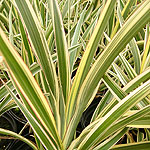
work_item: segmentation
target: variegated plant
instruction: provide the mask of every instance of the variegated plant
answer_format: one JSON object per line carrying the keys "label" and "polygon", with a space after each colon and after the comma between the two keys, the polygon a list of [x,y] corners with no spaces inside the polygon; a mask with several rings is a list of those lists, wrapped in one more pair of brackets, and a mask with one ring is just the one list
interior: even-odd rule
{"label": "variegated plant", "polygon": [[[83,150],[132,149],[147,149],[150,145],[150,107],[150,67],[150,52],[149,54],[150,40],[149,22],[150,20],[150,0],[93,0],[89,1],[65,0],[60,1],[54,0],[0,0],[0,47],[1,79],[3,85],[0,89],[0,96],[1,100],[0,107],[0,115],[15,107],[19,108],[26,118],[33,131],[36,143],[33,143],[19,134],[5,129],[0,128],[0,134],[8,135],[20,139],[29,145],[34,149],[42,149],[43,147],[48,150],[74,150],[72,149]],[[82,132],[77,138],[76,135],[76,129],[83,113],[91,103],[102,84],[108,89],[100,101],[92,117],[91,122]],[[137,131],[137,142],[133,143],[132,138],[128,131],[135,127]],[[126,134],[127,136],[127,144],[114,145]],[[145,136],[139,132],[139,128],[144,128],[145,132]],[[3,83],[3,78],[8,81]],[[80,59],[80,64],[77,60]]]}

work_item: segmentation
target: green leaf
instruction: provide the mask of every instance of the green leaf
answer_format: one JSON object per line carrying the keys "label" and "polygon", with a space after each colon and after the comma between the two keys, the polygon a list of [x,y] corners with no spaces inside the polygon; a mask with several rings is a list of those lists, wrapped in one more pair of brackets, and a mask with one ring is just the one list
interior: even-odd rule
{"label": "green leaf", "polygon": [[126,86],[122,89],[125,91],[128,93],[129,93],[134,89],[138,87],[142,82],[144,82],[150,78],[149,75],[150,71],[150,67],[148,68],[143,72],[139,75],[134,78],[134,79],[129,82],[128,81],[128,85],[127,83]]}
{"label": "green leaf", "polygon": [[[7,95],[6,96],[2,101],[0,104],[0,112],[3,108],[3,106],[4,108],[6,104],[7,105],[12,99],[10,95],[9,94]],[[15,93],[16,95],[16,90]]]}
{"label": "green leaf", "polygon": [[4,129],[0,128],[0,134],[7,135],[11,136],[12,137],[16,138],[24,142],[30,146],[33,150],[38,150],[36,146],[30,141],[22,136],[14,132]]}
{"label": "green leaf", "polygon": [[132,79],[136,77],[137,75],[135,71],[131,66],[129,63],[122,54],[119,54],[119,57],[122,63],[123,64],[126,71],[130,79]]}
{"label": "green leaf", "polygon": [[8,91],[15,101],[19,107],[20,109],[23,113],[30,124],[35,133],[43,144],[47,149],[56,149],[55,145],[53,143],[50,138],[45,131],[44,129],[43,131],[43,128],[38,122],[35,117],[33,117],[31,113],[30,114],[29,109],[26,109],[23,105],[11,91],[7,86],[6,84],[6,87]]}
{"label": "green leaf", "polygon": [[[146,71],[139,75],[128,83],[122,90],[125,91],[124,95],[126,95],[126,93],[129,93],[139,86],[141,83],[147,81],[149,79],[150,79],[149,75],[150,71],[150,69],[149,67]],[[100,109],[102,111],[96,110],[100,113],[99,114],[97,113],[98,116],[97,117],[99,118],[103,116],[110,110],[118,103],[118,101],[114,99],[111,100],[110,97],[110,96],[109,92],[107,96],[106,94],[106,99],[104,96],[104,103],[103,100],[102,98],[102,103],[100,100],[100,104],[97,106],[100,107],[96,109]],[[108,103],[107,107],[106,104],[105,104],[107,101],[106,102],[107,98],[109,100]],[[104,109],[99,108],[101,107],[103,107],[104,104],[106,107]],[[109,102],[110,101],[112,102]]]}
{"label": "green leaf", "polygon": [[11,75],[13,80],[14,80],[18,88],[21,92],[24,99],[23,98],[24,102],[28,103],[28,104],[44,127],[49,133],[50,135],[54,136],[55,139],[58,143],[60,147],[61,144],[60,139],[57,132],[56,125],[52,112],[48,103],[37,83],[32,75],[30,71],[19,55],[15,50],[6,37],[2,30],[0,28],[0,43],[1,43],[0,47],[0,51],[3,56]]}
{"label": "green leaf", "polygon": [[[77,44],[78,44],[78,42],[80,34],[80,30],[83,23],[86,9],[86,7],[83,11],[77,24],[76,27],[72,40],[71,45],[71,47]],[[76,57],[77,50],[76,50],[70,53],[70,72],[72,72],[73,67]]]}
{"label": "green leaf", "polygon": [[14,1],[21,16],[28,32],[29,38],[29,40],[36,56],[37,56],[39,64],[40,64],[41,68],[44,72],[46,79],[50,88],[49,90],[51,90],[54,96],[56,100],[58,100],[59,94],[58,87],[58,83],[56,74],[53,62],[52,63],[52,58],[49,52],[48,46],[46,41],[45,36],[40,26],[40,24],[32,7],[29,1],[30,0],[22,1],[18,0],[14,0]]}
{"label": "green leaf", "polygon": [[[110,91],[107,91],[104,96],[100,101],[95,110],[92,116],[91,122],[95,121],[97,116],[100,115],[98,114],[104,110],[102,109],[106,109],[105,108],[110,101],[112,100],[113,96]],[[117,105],[117,102],[116,103]]]}
{"label": "green leaf", "polygon": [[0,18],[1,22],[3,22],[6,27],[9,28],[9,22],[8,18],[6,18],[1,12],[0,14]]}
{"label": "green leaf", "polygon": [[136,41],[134,37],[129,43],[130,48],[134,58],[135,68],[137,74],[140,74],[141,62],[140,50],[139,49],[136,43]]}
{"label": "green leaf", "polygon": [[[1,116],[8,111],[14,108],[18,107],[14,101],[14,100],[9,101],[10,102],[4,105],[3,105],[4,103],[2,102],[2,103],[0,103],[0,116]],[[3,103],[3,104],[2,104]]]}
{"label": "green leaf", "polygon": [[63,26],[63,22],[61,17],[61,13],[60,12],[59,7],[56,0],[48,0],[49,10],[51,12],[53,25],[55,41],[57,50],[58,64],[59,71],[59,75],[61,83],[63,93],[65,101],[66,104],[68,98],[68,94],[70,90],[70,79],[71,81],[69,66],[69,56],[68,52],[67,43]]}
{"label": "green leaf", "polygon": [[[36,74],[41,70],[39,65],[37,63],[33,63],[30,67],[30,70],[34,77],[35,73]],[[0,99],[1,99],[7,95],[8,93],[8,92],[4,85],[0,88]],[[6,83],[8,87],[12,90],[14,89],[14,87],[11,80],[10,80]]]}
{"label": "green leaf", "polygon": [[128,128],[124,128],[123,130],[119,131],[116,133],[111,137],[106,140],[99,145],[94,148],[93,150],[103,150],[110,149],[114,144],[118,142],[123,135],[127,132]]}
{"label": "green leaf", "polygon": [[[35,62],[30,66],[30,70],[34,77],[41,69],[40,66]],[[2,99],[8,92],[5,87],[6,86],[2,86],[0,89],[0,99]],[[74,46],[69,48],[69,52],[71,52],[75,50],[81,46],[82,45],[78,44]],[[7,87],[8,85],[10,89],[14,89],[13,85],[11,81],[9,81],[5,84],[7,84]],[[53,54],[52,57],[53,61],[56,61],[57,59],[57,55]]]}
{"label": "green leaf", "polygon": [[124,86],[129,82],[129,78],[127,76],[123,71],[123,69],[122,71],[120,67],[117,67],[119,66],[114,63],[113,64],[113,67],[115,71],[116,72],[119,79]]}
{"label": "green leaf", "polygon": [[147,106],[142,109],[135,112],[134,113],[134,110],[132,114],[122,118],[123,119],[118,120],[115,124],[111,125],[111,126],[103,136],[102,135],[98,142],[99,143],[106,139],[111,135],[116,132],[126,127],[128,127],[128,125],[133,124],[131,123],[139,119],[143,118],[149,114],[149,112],[150,106]]}
{"label": "green leaf", "polygon": [[11,6],[9,14],[9,41],[13,44],[14,44],[13,40],[13,36],[12,23],[12,6]]}
{"label": "green leaf", "polygon": [[131,150],[135,149],[138,150],[149,150],[150,145],[150,141],[144,141],[146,142],[141,142],[131,143],[125,144],[115,145],[115,146],[110,149],[112,150],[128,150],[126,149]]}
{"label": "green leaf", "polygon": [[[139,74],[140,72],[141,62],[140,51],[137,45],[135,38],[133,38],[129,43],[130,49],[133,55],[135,66],[136,73]],[[121,11],[118,6],[117,11],[117,12],[119,19],[120,24],[121,28],[124,22],[124,20],[121,14]],[[132,69],[131,70],[132,72]]]}
{"label": "green leaf", "polygon": [[33,54],[31,50],[31,48],[28,41],[24,28],[21,20],[20,17],[18,17],[19,21],[20,31],[22,38],[23,41],[22,41],[27,52],[28,57],[29,61],[30,66],[34,61],[34,57]]}
{"label": "green leaf", "polygon": [[104,8],[102,13],[101,14],[96,26],[86,48],[84,55],[81,61],[79,66],[74,80],[73,83],[71,90],[70,97],[69,95],[69,100],[67,106],[67,123],[69,122],[74,112],[76,101],[77,95],[78,97],[78,93],[80,90],[81,84],[82,84],[90,68],[91,63],[93,59],[94,54],[98,46],[99,42],[107,23],[111,13],[114,7],[116,1],[114,0],[108,0]]}
{"label": "green leaf", "polygon": [[89,133],[84,140],[83,140],[79,146],[79,149],[87,149],[89,148],[109,129],[112,124],[116,121],[126,112],[130,109],[137,103],[150,93],[150,80],[146,82],[141,86],[127,96],[115,106],[114,105],[113,109],[108,112],[101,120]]}
{"label": "green leaf", "polygon": [[[126,17],[127,17],[131,7],[135,2],[135,0],[128,0],[128,1],[123,9],[121,13],[124,19],[126,19]],[[112,33],[111,34],[111,40],[113,38],[117,31],[119,27],[119,19],[118,19],[114,29]]]}
{"label": "green leaf", "polygon": [[112,80],[109,76],[105,75],[103,76],[103,80],[105,84],[113,95],[115,97],[117,97],[115,98],[119,101],[124,98],[127,94]]}
{"label": "green leaf", "polygon": [[[0,100],[7,95],[8,92],[4,85],[0,88]],[[14,87],[11,81],[9,81],[6,83],[8,87],[12,90],[14,89]]]}
{"label": "green leaf", "polygon": [[[76,75],[76,79],[74,81],[72,89],[73,91],[74,97],[71,96],[70,100],[71,100],[72,104],[74,104],[73,100],[74,101],[77,101],[76,110],[69,124],[64,141],[65,148],[69,143],[69,142],[72,138],[75,131],[75,129],[83,112],[85,107],[92,95],[95,89],[103,75],[115,58],[133,37],[150,19],[149,17],[150,13],[150,4],[149,0],[146,0],[136,11],[128,20],[108,45],[104,51],[99,57],[94,64],[87,75],[78,94],[77,93],[78,89],[79,91],[79,86],[83,77]],[[84,70],[88,71],[86,69],[83,64],[84,64],[87,63],[84,59],[84,56],[88,58],[86,54],[89,53],[86,51],[83,57],[82,60],[84,60],[84,63],[80,63],[80,65],[78,69],[78,73],[84,75],[79,71],[81,66],[83,72],[83,70]],[[68,115],[70,116],[73,109],[71,104],[67,106],[72,111],[67,111]],[[93,37],[90,39],[95,40]],[[79,79],[79,82],[75,81]],[[71,117],[67,117],[68,120]],[[91,139],[89,138],[91,143],[92,137]],[[89,141],[86,146],[89,145]],[[77,100],[76,99],[77,96]]]}
{"label": "green leaf", "polygon": [[145,116],[147,117],[143,117],[135,121],[128,125],[128,127],[139,128],[150,128],[150,116]]}
{"label": "green leaf", "polygon": [[[100,80],[114,59],[119,53],[140,29],[147,23],[150,19],[148,16],[150,15],[150,4],[149,0],[147,0],[137,10],[128,20],[120,30],[117,34],[108,45],[104,51],[99,57],[94,64],[90,70],[83,83],[79,93],[78,96],[76,109],[75,113],[70,122],[67,131],[66,135],[67,135],[64,140],[65,145],[69,145],[65,143],[69,142],[73,134],[81,116],[82,112],[83,112],[86,105],[87,104]],[[77,89],[74,89],[73,94],[75,95],[77,94],[75,90],[79,91],[78,90],[79,83],[74,81],[74,86],[75,84]],[[79,65],[85,69],[82,65],[82,63]],[[79,76],[78,80],[81,80]],[[86,146],[90,144],[88,142]],[[72,107],[69,108],[72,110]],[[79,72],[79,67],[78,70]]]}
{"label": "green leaf", "polygon": [[[144,68],[145,70],[146,62],[145,64],[147,57],[150,45],[150,32],[149,30],[149,34],[146,44],[143,54],[142,65],[141,63],[141,68],[140,72],[143,72]],[[149,28],[149,27],[148,26],[148,28]]]}
{"label": "green leaf", "polygon": [[[126,115],[128,116],[124,117],[110,126],[110,127],[105,134],[101,136],[101,138],[97,141],[96,146],[99,142],[100,143],[105,140],[116,132],[118,132],[118,131],[123,129],[124,128],[129,124],[130,124],[135,121],[147,115],[148,113],[149,115],[150,105],[148,106],[143,108],[143,109],[136,111],[132,111],[132,112],[129,116],[129,110],[127,113],[126,112],[124,116]],[[101,122],[102,117],[101,119],[100,117],[100,119],[98,119],[93,122],[84,129],[78,138],[73,141],[69,148],[77,148],[79,145],[85,138],[90,131],[100,122]]]}

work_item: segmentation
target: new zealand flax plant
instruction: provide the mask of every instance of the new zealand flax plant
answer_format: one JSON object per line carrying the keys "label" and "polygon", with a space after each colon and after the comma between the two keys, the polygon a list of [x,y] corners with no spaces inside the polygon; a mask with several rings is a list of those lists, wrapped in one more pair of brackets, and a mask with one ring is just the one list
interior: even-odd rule
{"label": "new zealand flax plant", "polygon": [[[149,51],[150,41],[150,0],[88,0],[86,1],[68,0],[1,0],[0,5],[0,37],[1,81],[3,85],[0,89],[0,116],[12,108],[19,108],[24,115],[32,130],[35,141],[34,143],[20,134],[4,129],[0,128],[0,134],[13,137],[23,141],[34,149],[61,150],[85,150],[130,149],[144,150],[149,149],[150,143],[150,103],[150,60],[150,55]],[[81,133],[77,138],[76,134],[76,130],[83,113],[92,102],[97,92],[101,90],[102,85],[107,89],[94,112],[90,123]],[[125,144],[115,144],[126,135]],[[131,134],[134,129],[135,137]],[[143,133],[139,128],[143,128]]]}

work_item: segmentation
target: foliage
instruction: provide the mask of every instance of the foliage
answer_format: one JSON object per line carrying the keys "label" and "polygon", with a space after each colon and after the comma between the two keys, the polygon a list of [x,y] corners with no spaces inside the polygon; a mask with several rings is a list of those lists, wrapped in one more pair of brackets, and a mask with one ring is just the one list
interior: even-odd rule
{"label": "foliage", "polygon": [[[17,133],[4,129],[0,128],[0,134],[10,136],[19,139],[26,143],[34,149],[51,149],[72,150],[74,149],[83,150],[94,149],[92,150],[121,149],[148,149],[150,142],[150,118],[150,95],[150,67],[150,55],[149,51],[150,43],[150,27],[149,23],[150,19],[150,0],[141,1],[133,0],[102,0],[98,1],[94,0],[89,1],[65,0],[1,0],[0,3],[0,44],[1,81],[3,84],[0,89],[0,116],[12,108],[19,108],[24,115],[32,130],[35,141],[35,143]],[[76,130],[83,113],[93,101],[96,94],[101,91],[103,93],[102,98],[96,108],[92,116],[90,124],[84,129],[78,137],[76,135]],[[117,143],[122,137],[126,138],[126,143],[117,145]],[[139,129],[144,127],[144,133]],[[108,90],[102,91],[103,86]],[[132,132],[136,132],[134,138]]]}

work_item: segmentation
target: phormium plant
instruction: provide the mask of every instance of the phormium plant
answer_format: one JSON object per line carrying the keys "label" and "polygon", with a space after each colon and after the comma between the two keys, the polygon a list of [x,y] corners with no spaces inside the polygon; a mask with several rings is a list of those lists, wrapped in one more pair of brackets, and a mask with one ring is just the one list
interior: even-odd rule
{"label": "phormium plant", "polygon": [[[0,5],[0,37],[1,81],[3,85],[0,89],[0,116],[12,108],[19,108],[25,117],[32,130],[35,141],[34,143],[20,134],[4,129],[0,128],[0,134],[19,139],[28,144],[32,149],[63,150],[82,150],[133,149],[148,149],[150,145],[150,115],[150,79],[150,60],[149,62],[150,55],[149,51],[150,39],[149,23],[150,19],[150,0],[98,0],[85,1],[69,0],[1,0]],[[90,123],[81,133],[77,138],[76,134],[76,129],[83,113],[92,102],[98,90],[101,90],[102,85],[107,89],[94,112]],[[114,145],[126,134],[126,144]],[[143,132],[138,128],[144,128]]]}

